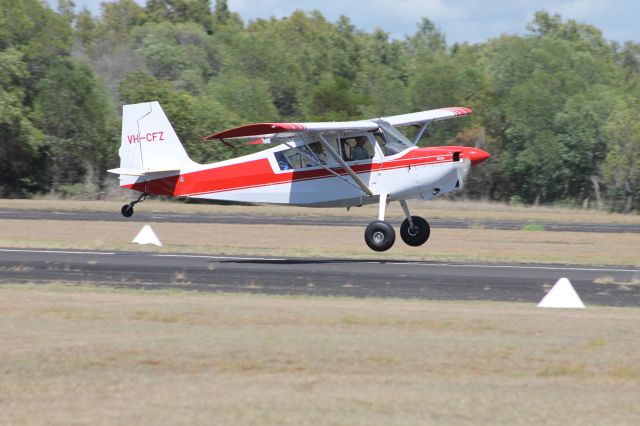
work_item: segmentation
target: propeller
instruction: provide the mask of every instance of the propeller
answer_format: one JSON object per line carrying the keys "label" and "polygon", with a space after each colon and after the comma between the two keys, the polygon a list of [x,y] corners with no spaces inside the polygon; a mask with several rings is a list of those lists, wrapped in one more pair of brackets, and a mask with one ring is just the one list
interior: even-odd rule
{"label": "propeller", "polygon": [[490,157],[488,153],[478,148],[474,147],[464,147],[462,153],[462,161],[460,161],[458,169],[458,183],[457,187],[461,190],[464,186],[464,183],[470,170],[472,165],[476,165],[484,161]]}
{"label": "propeller", "polygon": [[464,188],[464,184],[471,168],[472,163],[469,158],[463,158],[459,163],[457,172],[458,176],[458,184],[455,186],[461,190]]}

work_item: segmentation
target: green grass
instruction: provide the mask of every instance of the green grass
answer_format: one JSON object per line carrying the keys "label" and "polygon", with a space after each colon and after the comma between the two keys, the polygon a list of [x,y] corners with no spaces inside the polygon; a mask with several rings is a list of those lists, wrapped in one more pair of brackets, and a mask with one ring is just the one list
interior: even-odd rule
{"label": "green grass", "polygon": [[540,224],[531,223],[523,226],[522,229],[525,231],[530,231],[537,232],[544,231],[545,229],[544,225]]}

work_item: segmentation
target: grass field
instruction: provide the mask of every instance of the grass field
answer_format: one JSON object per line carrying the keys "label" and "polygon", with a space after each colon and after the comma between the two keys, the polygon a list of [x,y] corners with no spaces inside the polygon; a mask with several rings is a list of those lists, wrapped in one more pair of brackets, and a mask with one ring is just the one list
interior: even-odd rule
{"label": "grass field", "polygon": [[[515,220],[537,222],[615,223],[626,224],[640,224],[640,214],[621,215],[591,210],[562,208],[558,207],[510,205],[499,203],[456,201],[438,199],[433,201],[409,200],[408,202],[413,214],[421,215],[427,218],[465,219],[470,220]],[[343,208],[312,208],[270,205],[241,206],[235,205],[187,204],[180,202],[158,201],[151,199],[135,207],[138,211],[155,212],[194,213],[217,213],[251,215],[259,215],[268,214],[286,216],[330,216],[369,217],[373,220],[377,217],[377,205],[370,205],[351,209],[349,213]],[[83,201],[50,199],[18,200],[0,199],[0,210],[4,208],[70,211],[78,210],[119,212],[122,205],[136,197],[131,195],[121,201]],[[398,203],[394,202],[387,207],[387,216],[394,218],[404,217],[402,211]]]}
{"label": "grass field", "polygon": [[[159,248],[131,244],[131,240],[141,228],[141,224],[124,220],[109,222],[65,221],[0,220],[0,247],[111,250],[135,250],[240,255],[310,256],[327,257],[457,261],[532,262],[601,265],[621,265],[640,266],[640,239],[636,233],[586,233],[545,231],[543,227],[533,223],[518,231],[507,231],[484,229],[480,226],[469,229],[433,228],[430,240],[426,245],[417,248],[406,246],[399,238],[391,250],[381,254],[369,250],[364,243],[362,227],[207,224],[151,223],[164,246]],[[480,220],[498,217],[534,221],[568,221],[585,220],[585,214],[592,223],[618,222],[633,223],[640,220],[637,216],[627,216],[569,210],[540,208],[512,208],[502,205],[443,202],[432,207],[427,203],[415,203],[414,212],[430,217],[464,218],[471,215]],[[219,212],[245,214],[314,214],[351,215],[342,209],[311,209],[270,206],[237,206],[187,205],[157,202],[141,205],[146,211]],[[65,202],[46,200],[0,200],[0,208],[33,208],[118,211],[120,203],[104,202]],[[375,207],[364,207],[357,215],[369,214],[373,220],[376,215]],[[401,215],[401,208],[396,208],[394,214]]]}
{"label": "grass field", "polygon": [[523,304],[273,297],[112,290],[55,285],[51,286],[0,286],[0,360],[0,424],[364,424],[639,424],[640,340],[637,309],[601,308],[582,310],[543,310]]}
{"label": "grass field", "polygon": [[553,232],[549,231],[506,231],[482,229],[452,229],[434,228],[428,243],[421,247],[408,247],[399,238],[393,248],[381,254],[369,250],[363,239],[363,228],[357,227],[205,224],[154,223],[152,227],[165,246],[159,248],[147,245],[141,246],[130,243],[143,224],[130,222],[40,221],[0,220],[0,247],[120,250],[133,250],[241,255],[308,256],[348,258],[466,261],[515,261],[598,265],[603,264],[640,266],[640,238],[638,234]]}

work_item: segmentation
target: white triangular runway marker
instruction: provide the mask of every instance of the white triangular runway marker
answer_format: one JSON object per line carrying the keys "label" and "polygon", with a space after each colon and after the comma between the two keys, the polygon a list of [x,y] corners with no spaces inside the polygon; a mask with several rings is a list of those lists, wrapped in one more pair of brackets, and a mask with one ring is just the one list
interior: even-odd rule
{"label": "white triangular runway marker", "polygon": [[145,225],[132,241],[133,243],[142,244],[153,244],[158,246],[162,246],[162,244],[152,229],[150,225]]}
{"label": "white triangular runway marker", "polygon": [[556,283],[540,302],[537,306],[544,308],[585,308],[585,306],[570,282],[568,278],[561,278]]}

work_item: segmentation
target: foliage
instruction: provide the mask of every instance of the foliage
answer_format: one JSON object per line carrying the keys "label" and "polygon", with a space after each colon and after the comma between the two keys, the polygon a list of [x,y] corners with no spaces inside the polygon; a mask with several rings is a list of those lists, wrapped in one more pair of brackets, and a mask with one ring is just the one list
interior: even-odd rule
{"label": "foliage", "polygon": [[62,0],[56,12],[38,0],[0,1],[0,157],[0,196],[23,196],[52,191],[73,197],[95,187],[99,193],[105,184],[105,170],[116,165],[119,129],[118,108],[121,104],[159,100],[192,158],[203,163],[246,153],[255,148],[242,146],[231,149],[221,144],[201,141],[202,135],[251,122],[361,119],[455,105],[473,107],[475,115],[432,125],[419,142],[424,145],[451,144],[479,146],[493,154],[491,159],[471,173],[463,196],[526,203],[602,204],[603,199],[612,210],[631,211],[638,208],[638,102],[640,90],[640,44],[608,42],[596,27],[542,11],[535,13],[525,36],[504,35],[483,43],[447,45],[445,34],[427,17],[418,18],[415,34],[396,40],[380,29],[368,32],[357,29],[345,15],[331,23],[319,12],[296,11],[284,18],[259,19],[247,23],[230,10],[226,0],[148,0],[144,6],[133,0],[104,1],[99,17],[84,10],[75,14],[72,1]]}
{"label": "foliage", "polygon": [[2,66],[0,70],[0,157],[2,164],[0,171],[0,196],[7,197],[25,196],[46,186],[47,182],[43,182],[43,175],[34,172],[42,165],[43,159],[41,152],[42,133],[26,117],[28,110],[24,105],[26,96],[24,85],[29,77],[26,64],[23,60],[23,55],[13,47],[0,52],[0,62]]}
{"label": "foliage", "polygon": [[112,108],[105,91],[88,64],[68,58],[62,58],[50,67],[36,87],[37,91],[34,101],[33,121],[46,135],[44,147],[49,157],[51,177],[54,186],[76,183],[88,178],[101,185],[104,179],[105,169],[115,156],[113,151],[118,147],[114,132],[115,128],[111,115]]}
{"label": "foliage", "polygon": [[633,207],[637,207],[638,199],[640,192],[640,107],[637,96],[624,102],[620,102],[607,122],[606,131],[609,138],[609,147],[603,167],[603,174],[613,199],[614,209],[629,213]]}

